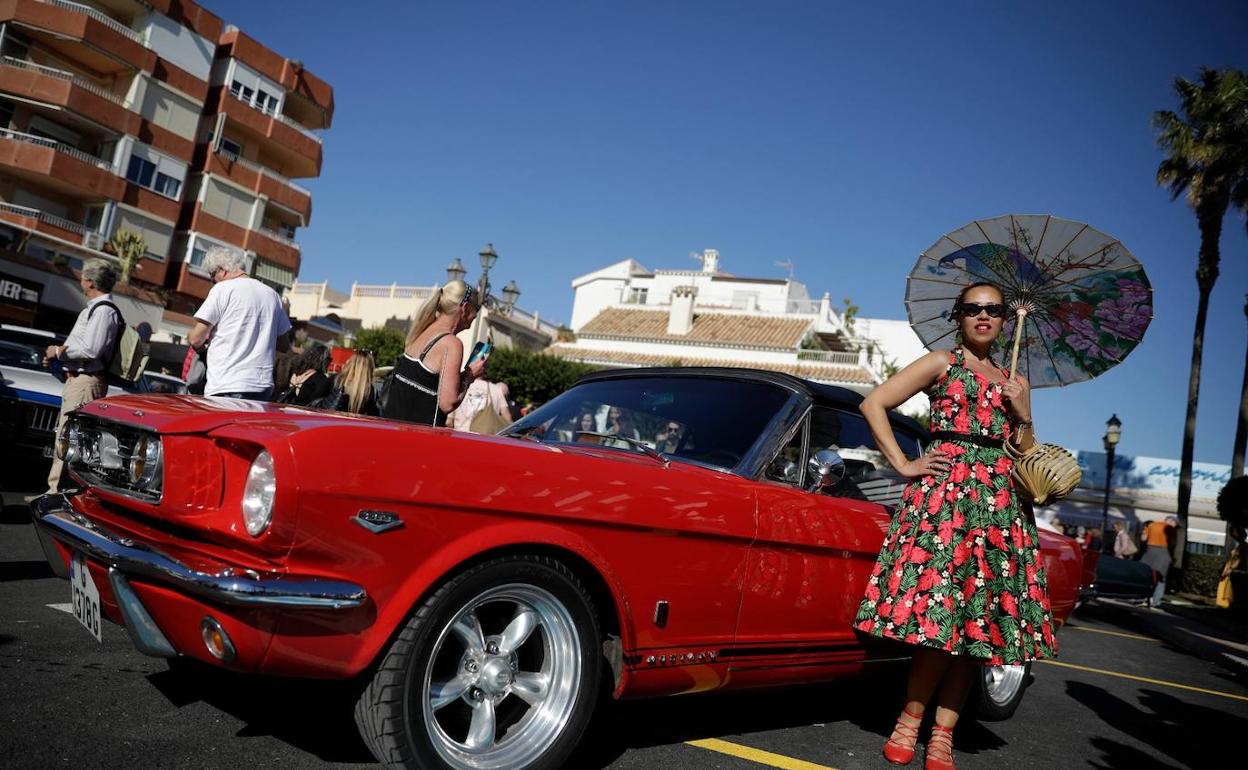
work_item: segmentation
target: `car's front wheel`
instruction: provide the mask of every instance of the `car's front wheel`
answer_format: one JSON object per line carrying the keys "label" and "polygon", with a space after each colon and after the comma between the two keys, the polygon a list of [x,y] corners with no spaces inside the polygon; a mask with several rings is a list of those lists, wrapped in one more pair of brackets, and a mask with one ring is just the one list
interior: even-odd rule
{"label": "car's front wheel", "polygon": [[1030,681],[1031,661],[1021,665],[991,665],[983,666],[979,681],[975,685],[977,692],[976,714],[979,719],[986,721],[1000,721],[1010,718],[1014,713],[1024,697],[1027,685]]}
{"label": "car's front wheel", "polygon": [[423,602],[389,648],[356,705],[356,720],[363,738],[379,761],[391,766],[459,768],[543,768],[560,766],[576,745],[587,726],[596,700],[602,658],[599,628],[588,593],[574,574],[563,563],[544,557],[518,555],[481,564],[451,579]]}

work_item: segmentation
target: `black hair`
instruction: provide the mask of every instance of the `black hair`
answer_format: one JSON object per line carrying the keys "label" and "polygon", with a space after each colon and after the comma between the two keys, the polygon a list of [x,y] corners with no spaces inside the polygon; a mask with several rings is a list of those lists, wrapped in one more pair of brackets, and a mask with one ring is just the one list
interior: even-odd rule
{"label": "black hair", "polygon": [[955,300],[953,307],[950,313],[950,320],[956,323],[959,318],[959,314],[958,310],[964,300],[968,292],[976,288],[985,287],[993,288],[1001,296],[1004,302],[1004,293],[1002,289],[994,283],[987,281],[976,281],[965,286],[960,292]]}

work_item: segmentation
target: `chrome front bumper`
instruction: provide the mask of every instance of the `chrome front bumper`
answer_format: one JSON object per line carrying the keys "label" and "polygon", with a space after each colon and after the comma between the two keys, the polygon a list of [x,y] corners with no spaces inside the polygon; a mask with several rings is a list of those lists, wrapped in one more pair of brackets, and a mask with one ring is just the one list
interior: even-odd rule
{"label": "chrome front bumper", "polygon": [[352,583],[315,577],[260,572],[233,568],[214,574],[197,571],[147,545],[110,532],[76,511],[64,494],[47,494],[32,501],[31,506],[35,527],[46,557],[59,576],[69,577],[52,541],[56,540],[106,566],[120,577],[141,578],[172,586],[193,595],[224,604],[281,609],[337,610],[355,608],[364,604],[368,598],[364,588]]}

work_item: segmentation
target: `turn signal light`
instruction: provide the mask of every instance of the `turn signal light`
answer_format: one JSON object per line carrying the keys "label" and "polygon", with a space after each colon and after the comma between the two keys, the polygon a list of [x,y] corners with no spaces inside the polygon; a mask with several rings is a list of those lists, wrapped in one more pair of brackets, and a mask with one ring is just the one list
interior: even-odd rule
{"label": "turn signal light", "polygon": [[231,663],[234,659],[236,651],[229,636],[221,625],[212,616],[206,616],[201,623],[201,636],[210,654],[225,663]]}

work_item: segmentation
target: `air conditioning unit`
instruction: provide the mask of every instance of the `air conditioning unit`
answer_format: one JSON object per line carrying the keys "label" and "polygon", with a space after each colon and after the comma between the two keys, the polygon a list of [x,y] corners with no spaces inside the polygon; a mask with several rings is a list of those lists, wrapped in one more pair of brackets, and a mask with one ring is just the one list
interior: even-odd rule
{"label": "air conditioning unit", "polygon": [[86,232],[83,237],[83,246],[97,251],[103,248],[105,241],[104,237],[101,233],[95,232]]}

